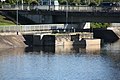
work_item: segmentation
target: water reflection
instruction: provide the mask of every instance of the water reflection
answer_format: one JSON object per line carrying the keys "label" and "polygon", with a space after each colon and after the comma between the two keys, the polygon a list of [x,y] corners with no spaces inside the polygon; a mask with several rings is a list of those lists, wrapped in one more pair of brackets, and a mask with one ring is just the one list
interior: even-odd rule
{"label": "water reflection", "polygon": [[6,49],[3,50],[2,48],[0,51],[0,80],[120,80],[120,53],[119,49],[117,53],[107,49],[105,44],[105,46],[102,48],[97,48],[94,46],[83,48],[78,47],[80,46],[73,46],[75,47],[69,46],[57,46],[59,47],[49,46],[39,47],[29,48],[23,49],[25,48]]}
{"label": "water reflection", "polygon": [[111,43],[104,45],[104,48],[103,49],[110,51],[116,51],[114,52],[118,51],[119,53],[120,47],[120,40],[116,41],[115,43]]}
{"label": "water reflection", "polygon": [[25,54],[24,53],[25,48],[10,48],[6,49],[0,49],[0,60],[3,59],[4,59],[10,56],[17,56]]}
{"label": "water reflection", "polygon": [[54,54],[65,54],[78,53],[86,53],[99,54],[101,49],[98,45],[90,45],[89,47],[88,45],[85,49],[85,47],[75,46],[50,46],[36,47],[29,47],[24,50],[27,52],[40,52]]}

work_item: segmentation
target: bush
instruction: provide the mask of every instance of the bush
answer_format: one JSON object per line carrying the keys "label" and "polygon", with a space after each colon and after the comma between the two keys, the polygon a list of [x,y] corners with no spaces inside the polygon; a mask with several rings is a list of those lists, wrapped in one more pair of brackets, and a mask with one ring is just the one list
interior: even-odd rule
{"label": "bush", "polygon": [[96,6],[98,5],[94,2],[92,2],[88,5],[91,6]]}
{"label": "bush", "polygon": [[91,25],[91,28],[105,28],[110,27],[110,23],[91,23],[90,27]]}

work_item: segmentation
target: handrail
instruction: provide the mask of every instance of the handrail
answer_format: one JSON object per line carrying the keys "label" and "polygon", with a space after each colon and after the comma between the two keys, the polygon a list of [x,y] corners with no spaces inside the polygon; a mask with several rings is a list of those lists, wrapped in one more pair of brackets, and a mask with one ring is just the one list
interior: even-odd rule
{"label": "handrail", "polygon": [[31,31],[41,31],[55,29],[59,29],[59,28],[63,29],[64,28],[64,24],[43,24],[39,25],[0,25],[0,32],[14,32],[18,31],[22,32]]}
{"label": "handrail", "polygon": [[60,5],[54,6],[55,5],[50,6],[46,5],[32,6],[26,6],[28,5],[23,6],[23,9],[21,4],[20,6],[19,4],[18,8],[14,5],[7,5],[9,6],[3,5],[3,8],[0,8],[0,10],[18,10],[16,9],[23,10],[21,9],[26,10],[53,10],[66,11],[66,10],[70,11],[74,11],[87,12],[101,11],[120,11],[120,7],[116,6],[117,7],[106,7],[94,6],[90,7],[92,6],[73,6],[67,5],[69,6],[64,5]]}

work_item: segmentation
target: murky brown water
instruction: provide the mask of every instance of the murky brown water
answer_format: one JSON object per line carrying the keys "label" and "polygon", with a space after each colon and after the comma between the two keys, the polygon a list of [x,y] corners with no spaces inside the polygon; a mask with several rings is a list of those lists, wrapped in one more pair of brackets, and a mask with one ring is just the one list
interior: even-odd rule
{"label": "murky brown water", "polygon": [[85,49],[86,48],[80,48],[76,46],[74,48],[70,46],[68,47],[64,46],[60,46],[55,48],[50,46],[44,47],[31,48],[23,49],[25,48],[7,49],[1,49],[0,52],[0,80],[120,80],[120,41],[117,42],[113,44],[107,44],[100,48],[96,46],[95,45],[90,47],[90,46]]}

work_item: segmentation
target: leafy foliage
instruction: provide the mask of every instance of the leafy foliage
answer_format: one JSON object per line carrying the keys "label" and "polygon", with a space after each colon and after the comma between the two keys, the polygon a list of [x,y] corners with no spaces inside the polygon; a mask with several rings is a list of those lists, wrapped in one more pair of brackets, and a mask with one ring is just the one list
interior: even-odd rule
{"label": "leafy foliage", "polygon": [[[5,2],[11,4],[16,4],[17,2],[18,1],[19,4],[20,2],[21,4],[22,0],[6,0]],[[34,2],[38,3],[39,0],[23,0],[24,3],[30,4],[30,3]]]}
{"label": "leafy foliage", "polygon": [[92,2],[88,5],[91,6],[96,6],[98,5],[94,2]]}
{"label": "leafy foliage", "polygon": [[110,27],[110,23],[91,23],[91,28],[105,28]]}
{"label": "leafy foliage", "polygon": [[13,4],[17,3],[16,2],[16,0],[6,0],[6,3]]}

